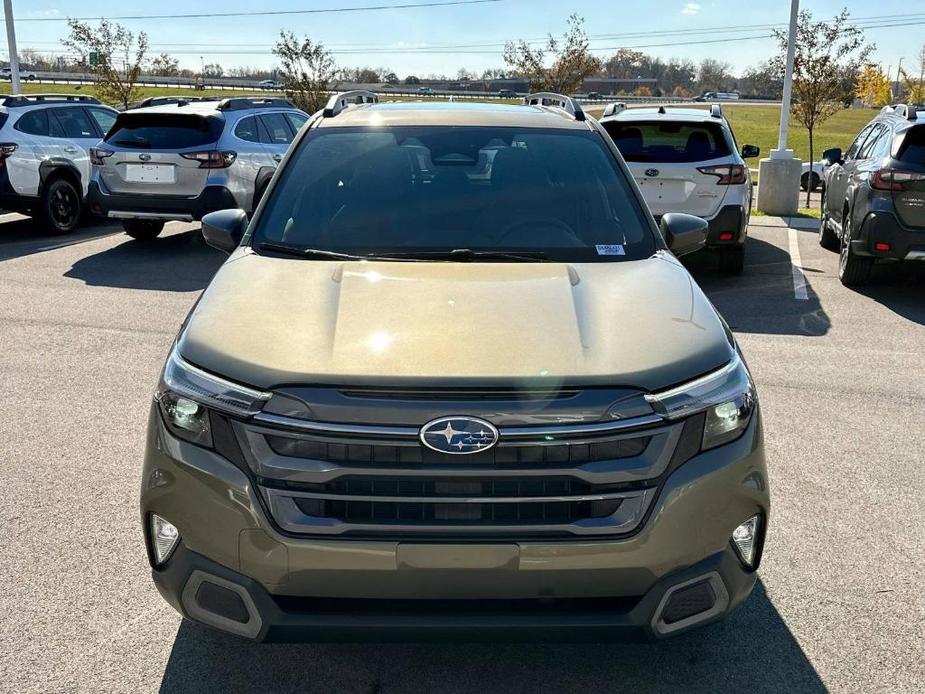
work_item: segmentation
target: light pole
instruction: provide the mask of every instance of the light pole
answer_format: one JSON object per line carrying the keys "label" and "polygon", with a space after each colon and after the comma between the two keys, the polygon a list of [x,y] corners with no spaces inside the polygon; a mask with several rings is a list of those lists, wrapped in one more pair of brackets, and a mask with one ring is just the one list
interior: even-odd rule
{"label": "light pole", "polygon": [[21,90],[19,67],[12,7],[12,0],[4,0],[4,9],[7,35],[11,74],[11,94],[18,94]]}
{"label": "light pole", "polygon": [[759,164],[758,209],[766,214],[773,215],[787,216],[795,214],[799,207],[799,183],[802,170],[802,162],[793,156],[793,150],[787,148],[795,51],[796,47],[799,10],[799,0],[791,0],[791,7],[784,80],[783,87],[777,149],[772,149],[768,158],[762,159]]}

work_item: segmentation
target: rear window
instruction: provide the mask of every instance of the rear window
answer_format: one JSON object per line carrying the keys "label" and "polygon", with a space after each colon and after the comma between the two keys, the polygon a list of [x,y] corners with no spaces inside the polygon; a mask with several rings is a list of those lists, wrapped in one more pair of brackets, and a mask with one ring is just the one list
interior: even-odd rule
{"label": "rear window", "polygon": [[115,125],[105,138],[106,142],[122,147],[144,149],[183,149],[202,146],[215,143],[222,131],[223,120],[216,117],[187,114],[154,114],[122,113],[117,117]]}
{"label": "rear window", "polygon": [[674,163],[696,162],[724,157],[730,155],[730,148],[722,128],[719,124],[710,123],[656,122],[624,122],[614,121],[602,124],[614,141],[626,161],[631,162],[651,162]]}
{"label": "rear window", "polygon": [[897,156],[898,160],[909,163],[920,164],[925,164],[925,125],[921,125],[913,128],[907,133]]}

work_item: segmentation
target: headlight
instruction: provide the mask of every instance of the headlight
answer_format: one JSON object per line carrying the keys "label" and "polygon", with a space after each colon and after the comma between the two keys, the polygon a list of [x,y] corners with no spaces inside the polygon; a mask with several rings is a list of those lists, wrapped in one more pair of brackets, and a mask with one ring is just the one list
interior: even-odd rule
{"label": "headlight", "polygon": [[208,447],[212,445],[209,409],[215,410],[239,417],[248,417],[258,412],[271,394],[233,383],[195,367],[181,358],[175,344],[166,363],[155,397],[168,428],[178,437]]}
{"label": "headlight", "polygon": [[748,425],[756,403],[755,387],[746,368],[737,352],[726,366],[695,380],[663,392],[646,395],[646,399],[657,413],[669,420],[679,419],[700,412],[706,412],[702,446],[704,450],[718,446],[738,438]]}

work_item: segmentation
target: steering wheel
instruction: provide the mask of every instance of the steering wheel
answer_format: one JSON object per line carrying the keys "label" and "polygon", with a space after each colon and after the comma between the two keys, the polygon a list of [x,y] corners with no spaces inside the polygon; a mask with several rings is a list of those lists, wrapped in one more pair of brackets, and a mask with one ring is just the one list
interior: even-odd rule
{"label": "steering wheel", "polygon": [[572,245],[583,247],[588,245],[579,238],[571,227],[557,218],[541,217],[527,217],[514,222],[504,229],[498,237],[498,241],[508,241],[510,236],[518,232],[530,232],[530,237],[523,240],[526,245],[536,244],[537,239],[537,228],[543,228],[558,231],[572,242]]}

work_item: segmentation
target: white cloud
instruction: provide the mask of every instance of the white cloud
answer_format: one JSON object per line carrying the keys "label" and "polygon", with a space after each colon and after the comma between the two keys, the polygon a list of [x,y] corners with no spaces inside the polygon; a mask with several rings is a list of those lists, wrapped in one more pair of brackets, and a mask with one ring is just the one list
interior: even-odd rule
{"label": "white cloud", "polygon": [[700,3],[689,2],[684,5],[681,11],[682,14],[687,15],[694,15],[698,14],[701,8]]}

